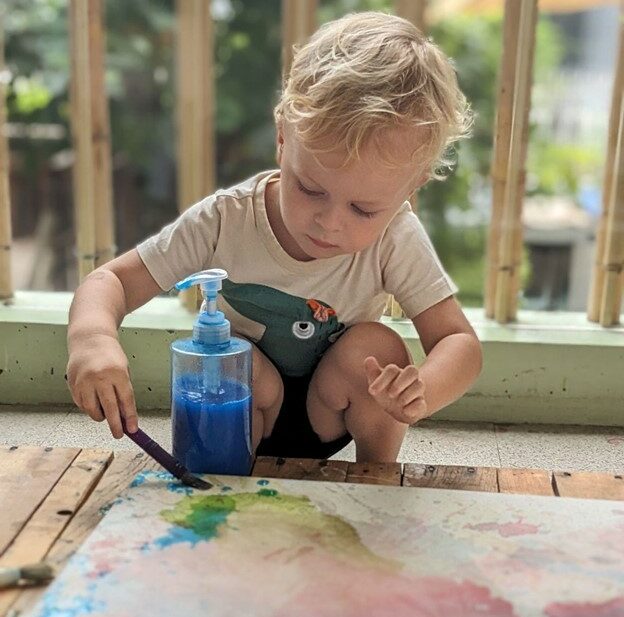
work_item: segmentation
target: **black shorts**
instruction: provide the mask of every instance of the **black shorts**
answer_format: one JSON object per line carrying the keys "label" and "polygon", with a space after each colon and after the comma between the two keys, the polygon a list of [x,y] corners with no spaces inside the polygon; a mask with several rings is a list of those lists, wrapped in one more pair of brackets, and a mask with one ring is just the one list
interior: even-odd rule
{"label": "black shorts", "polygon": [[309,421],[306,404],[308,389],[312,374],[300,377],[294,377],[282,376],[284,388],[284,397],[282,405],[271,435],[267,438],[262,439],[257,449],[257,456],[266,456],[325,459],[330,457],[351,442],[352,438],[349,433],[329,442],[322,442],[313,429]]}

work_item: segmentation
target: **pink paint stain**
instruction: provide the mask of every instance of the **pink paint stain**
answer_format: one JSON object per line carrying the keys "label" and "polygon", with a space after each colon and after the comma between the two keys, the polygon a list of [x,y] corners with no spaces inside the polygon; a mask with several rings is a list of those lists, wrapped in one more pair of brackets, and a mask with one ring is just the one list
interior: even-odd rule
{"label": "pink paint stain", "polygon": [[606,438],[607,443],[611,445],[619,445],[623,443],[624,443],[624,437],[623,437],[613,436],[615,437],[610,437]]}
{"label": "pink paint stain", "polygon": [[508,537],[522,535],[535,534],[539,532],[539,526],[527,523],[523,523],[521,518],[519,521],[500,524],[493,522],[481,523],[474,525],[464,525],[464,528],[466,528],[478,531],[497,531],[502,537]]}
{"label": "pink paint stain", "polygon": [[[468,581],[458,582],[441,577],[425,577],[416,579],[404,576],[388,576],[378,573],[367,580],[366,576],[348,581],[325,581],[321,588],[314,584],[291,598],[289,603],[276,612],[277,617],[291,617],[295,615],[319,615],[335,617],[360,617],[365,614],[377,617],[395,617],[400,616],[419,617],[518,617],[510,603],[502,598],[493,597],[488,589]],[[302,610],[300,607],[314,607],[314,611]]]}
{"label": "pink paint stain", "polygon": [[603,603],[551,603],[545,609],[545,614],[549,617],[624,617],[624,597],[619,597]]}
{"label": "pink paint stain", "polygon": [[113,571],[113,562],[110,561],[104,558],[95,558],[92,569],[85,574],[88,579],[97,579],[102,577],[108,574]]}

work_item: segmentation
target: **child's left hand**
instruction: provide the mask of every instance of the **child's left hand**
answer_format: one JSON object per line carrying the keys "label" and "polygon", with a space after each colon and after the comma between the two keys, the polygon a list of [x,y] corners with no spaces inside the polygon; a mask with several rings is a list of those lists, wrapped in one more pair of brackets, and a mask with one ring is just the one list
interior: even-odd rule
{"label": "child's left hand", "polygon": [[378,404],[384,408],[393,418],[402,423],[411,424],[427,416],[427,406],[424,397],[424,384],[419,377],[419,372],[416,366],[410,364],[403,369],[391,363],[382,369],[375,357],[370,356],[365,359],[364,366],[369,386],[368,391]]}

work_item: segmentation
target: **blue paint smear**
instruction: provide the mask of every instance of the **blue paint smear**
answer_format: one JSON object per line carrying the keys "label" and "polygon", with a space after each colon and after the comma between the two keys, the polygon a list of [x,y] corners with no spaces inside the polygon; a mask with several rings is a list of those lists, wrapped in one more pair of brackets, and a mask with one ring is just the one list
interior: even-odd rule
{"label": "blue paint smear", "polygon": [[167,483],[167,489],[171,492],[179,494],[183,494],[187,496],[193,494],[194,489],[181,483],[180,481],[176,481]]}
{"label": "blue paint smear", "polygon": [[[205,539],[190,529],[179,527],[173,527],[168,534],[155,540],[152,546],[156,546],[163,549],[171,545],[185,542],[189,542],[193,546]],[[148,550],[152,547],[146,546],[148,547],[142,547],[142,550]]]}
{"label": "blue paint smear", "polygon": [[257,481],[257,484],[261,486],[265,486],[269,484],[269,481],[264,479]]}
{"label": "blue paint smear", "polygon": [[[194,489],[183,484],[180,481],[167,471],[143,471],[138,474],[130,485],[130,488],[135,488],[140,486],[151,480],[158,481],[165,481],[168,490],[176,494],[193,495]],[[132,498],[128,496],[125,500],[132,500]]]}
{"label": "blue paint smear", "polygon": [[134,488],[139,486],[143,484],[146,480],[146,476],[145,472],[140,472],[134,479],[130,485],[130,488]]}
{"label": "blue paint smear", "polygon": [[97,612],[101,613],[106,611],[106,604],[101,601],[95,601],[93,597],[96,591],[97,583],[93,582],[88,585],[88,594],[75,596],[63,589],[64,585],[60,584],[55,585],[53,589],[49,590],[44,597],[41,609],[37,614],[38,617],[79,617],[85,615],[89,615]]}

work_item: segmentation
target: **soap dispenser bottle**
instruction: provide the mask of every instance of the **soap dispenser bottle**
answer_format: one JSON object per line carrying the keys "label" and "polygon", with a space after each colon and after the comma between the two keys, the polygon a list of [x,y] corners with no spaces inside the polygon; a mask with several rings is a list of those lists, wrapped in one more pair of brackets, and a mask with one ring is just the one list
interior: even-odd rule
{"label": "soap dispenser bottle", "polygon": [[249,341],[230,335],[230,323],[216,307],[218,292],[221,288],[221,281],[227,277],[226,270],[212,269],[193,274],[176,285],[179,290],[186,289],[194,285],[200,285],[204,300],[194,326],[192,338],[177,340],[172,343],[172,374],[171,379],[173,455],[193,473],[249,475],[252,463],[251,426],[252,418],[251,387],[252,365],[252,350]]}

